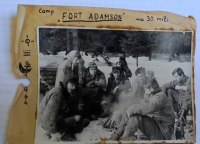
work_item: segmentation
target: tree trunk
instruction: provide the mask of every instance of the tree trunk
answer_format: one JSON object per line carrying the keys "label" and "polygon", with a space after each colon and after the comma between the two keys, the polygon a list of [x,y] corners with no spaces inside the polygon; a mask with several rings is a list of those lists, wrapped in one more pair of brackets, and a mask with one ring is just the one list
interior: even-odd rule
{"label": "tree trunk", "polygon": [[67,55],[70,51],[71,50],[70,45],[70,40],[69,31],[67,29],[66,34],[66,40],[67,38],[66,43],[66,48],[67,46],[66,51],[65,55]]}
{"label": "tree trunk", "polygon": [[173,57],[173,51],[171,49],[169,52],[169,60],[168,60],[170,63]]}
{"label": "tree trunk", "polygon": [[104,46],[103,51],[103,56],[105,56],[106,52],[106,46]]}
{"label": "tree trunk", "polygon": [[75,30],[75,28],[72,32],[72,36],[73,40],[72,38],[73,46],[73,50],[75,50],[79,51],[79,45],[78,34],[78,30]]}
{"label": "tree trunk", "polygon": [[138,68],[138,57],[136,57],[136,65]]}
{"label": "tree trunk", "polygon": [[152,57],[152,51],[150,49],[149,54],[149,61],[151,61]]}

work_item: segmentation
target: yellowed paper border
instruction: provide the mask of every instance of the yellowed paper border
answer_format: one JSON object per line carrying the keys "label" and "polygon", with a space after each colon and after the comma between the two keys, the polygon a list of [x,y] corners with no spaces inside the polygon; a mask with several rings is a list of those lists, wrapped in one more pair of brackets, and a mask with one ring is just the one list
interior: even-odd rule
{"label": "yellowed paper border", "polygon": [[[137,11],[121,9],[102,8],[84,7],[51,6],[41,6],[23,5],[19,5],[18,9],[16,25],[15,52],[15,75],[19,78],[26,77],[30,80],[30,84],[27,88],[21,85],[18,88],[10,110],[7,131],[5,139],[5,143],[10,144],[30,144],[34,143],[35,133],[35,129],[37,114],[38,86],[38,61],[37,63],[38,56],[37,37],[36,30],[37,26],[68,26],[79,27],[102,28],[112,29],[133,30],[158,30],[185,31],[193,31],[192,44],[192,87],[193,113],[195,114],[194,77],[194,61],[195,47],[196,27],[196,23],[195,19],[191,16],[185,17],[175,14],[167,12],[157,11]],[[95,19],[95,14],[106,14],[113,15],[113,20],[99,19],[100,18]],[[29,67],[30,71],[23,73],[20,69],[20,62],[22,66],[28,62],[31,67]],[[27,57],[23,56],[23,52],[27,49],[31,51],[31,56]],[[194,143],[196,138],[195,135],[193,141],[186,141],[186,143]],[[195,116],[194,117],[194,129],[196,129],[195,124]],[[104,143],[106,140],[102,139],[101,143]],[[27,100],[27,105],[23,103]],[[89,17],[92,13],[93,18]],[[153,17],[153,21],[151,21],[151,17]],[[29,43],[26,39],[30,39]]]}

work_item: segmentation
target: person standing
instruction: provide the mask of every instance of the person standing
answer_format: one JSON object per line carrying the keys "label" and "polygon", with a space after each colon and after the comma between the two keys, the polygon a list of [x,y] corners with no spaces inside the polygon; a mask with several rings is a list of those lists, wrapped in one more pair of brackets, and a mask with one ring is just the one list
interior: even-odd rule
{"label": "person standing", "polygon": [[64,62],[60,65],[59,66],[57,70],[55,85],[55,86],[59,86],[60,81],[61,82],[65,83],[66,82],[68,78],[72,77],[76,77],[79,78],[79,83],[82,84],[82,80],[84,65],[84,61],[83,61],[79,52],[75,50],[72,51],[64,58]]}

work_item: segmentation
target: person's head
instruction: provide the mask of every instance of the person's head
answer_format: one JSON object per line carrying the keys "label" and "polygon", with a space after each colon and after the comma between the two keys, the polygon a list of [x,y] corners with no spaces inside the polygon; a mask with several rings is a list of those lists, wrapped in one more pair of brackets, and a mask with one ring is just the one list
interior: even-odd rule
{"label": "person's head", "polygon": [[173,77],[179,82],[181,82],[183,78],[185,75],[182,69],[180,68],[176,68],[172,73]]}
{"label": "person's head", "polygon": [[95,62],[90,62],[88,66],[89,72],[92,76],[96,75],[97,70],[97,66]]}
{"label": "person's head", "polygon": [[82,59],[81,56],[80,52],[78,50],[74,55],[73,62],[71,63],[75,66],[78,66],[79,61]]}
{"label": "person's head", "polygon": [[145,68],[141,67],[139,68],[137,68],[135,72],[135,74],[141,82],[144,82],[145,80],[146,75],[146,71]]}
{"label": "person's head", "polygon": [[154,78],[154,71],[147,71],[147,76],[149,80],[155,79]]}
{"label": "person's head", "polygon": [[78,78],[74,77],[70,77],[72,78],[69,78],[65,86],[66,89],[68,93],[72,94],[75,93],[77,85],[78,85]]}
{"label": "person's head", "polygon": [[118,79],[121,73],[121,67],[119,66],[113,66],[112,69],[112,73],[115,79]]}
{"label": "person's head", "polygon": [[81,58],[75,57],[74,58],[72,63],[74,66],[78,66],[79,62]]}
{"label": "person's head", "polygon": [[147,86],[149,87],[145,87],[145,94],[149,94],[153,91],[159,88],[159,86],[158,82],[154,79],[153,79],[150,84],[150,85]]}

